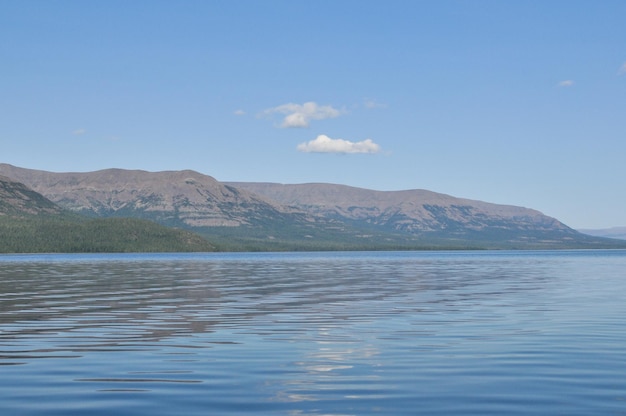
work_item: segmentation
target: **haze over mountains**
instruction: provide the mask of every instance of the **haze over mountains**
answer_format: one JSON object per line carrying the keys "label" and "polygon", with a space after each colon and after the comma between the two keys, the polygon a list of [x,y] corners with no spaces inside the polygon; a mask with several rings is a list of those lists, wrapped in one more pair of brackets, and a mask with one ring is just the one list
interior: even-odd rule
{"label": "haze over mountains", "polygon": [[613,228],[601,229],[584,229],[578,230],[583,233],[594,236],[610,238],[626,240],[626,227],[611,227]]}
{"label": "haze over mountains", "polygon": [[281,249],[285,250],[328,249],[461,248],[526,248],[611,247],[621,244],[613,240],[593,237],[582,234],[535,210],[457,198],[424,190],[383,192],[332,184],[311,184],[287,185],[262,183],[220,182],[209,176],[190,170],[157,172],[114,169],[81,173],[56,173],[21,168],[0,163],[0,174],[22,183],[62,207],[77,213],[93,217],[129,217],[147,219],[166,225],[193,230],[224,249]]}

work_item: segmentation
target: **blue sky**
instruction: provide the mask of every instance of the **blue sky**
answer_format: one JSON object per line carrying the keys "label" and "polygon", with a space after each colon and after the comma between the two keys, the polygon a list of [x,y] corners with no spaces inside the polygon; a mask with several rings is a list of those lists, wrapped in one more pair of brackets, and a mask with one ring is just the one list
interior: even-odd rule
{"label": "blue sky", "polygon": [[626,2],[622,1],[277,1],[4,1],[0,4],[0,161],[27,168],[56,171],[89,171],[113,167],[154,171],[194,169],[223,181],[328,182],[381,190],[426,189],[460,197],[535,208],[576,228],[626,226]]}

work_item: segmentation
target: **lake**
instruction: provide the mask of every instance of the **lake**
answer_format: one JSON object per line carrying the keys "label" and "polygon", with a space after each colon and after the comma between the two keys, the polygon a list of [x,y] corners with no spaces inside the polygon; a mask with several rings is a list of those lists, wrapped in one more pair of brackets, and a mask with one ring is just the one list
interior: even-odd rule
{"label": "lake", "polygon": [[0,414],[7,415],[264,415],[374,415],[450,414],[465,415],[626,414],[626,251],[415,252],[39,255],[0,255]]}

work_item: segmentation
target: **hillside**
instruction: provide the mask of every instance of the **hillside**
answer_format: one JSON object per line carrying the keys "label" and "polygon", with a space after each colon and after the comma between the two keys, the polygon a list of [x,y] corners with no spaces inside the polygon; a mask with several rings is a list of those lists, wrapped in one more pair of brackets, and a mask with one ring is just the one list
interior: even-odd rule
{"label": "hillside", "polygon": [[135,170],[110,169],[84,173],[53,173],[19,168],[0,163],[0,173],[23,183],[63,207],[74,212],[96,217],[138,217],[151,219],[167,225],[194,227],[234,227],[284,219],[294,213],[293,209],[286,208],[245,191],[221,183],[209,176],[188,170],[180,171],[150,172]]}
{"label": "hillside", "polygon": [[267,197],[280,203],[288,205],[320,215],[354,221],[359,221],[393,230],[411,233],[452,231],[457,232],[464,230],[481,231],[494,227],[527,230],[544,230],[568,232],[573,231],[555,219],[546,216],[535,210],[513,206],[500,205],[458,198],[425,190],[385,191],[378,191],[333,184],[311,184],[289,185],[266,183],[250,183],[234,182],[229,184]]}
{"label": "hillside", "polygon": [[553,248],[607,248],[626,247],[624,242],[581,234],[558,221],[535,210],[458,198],[424,190],[378,191],[331,184],[286,185],[266,183],[220,182],[209,176],[188,170],[158,172],[112,169],[82,173],[54,173],[20,168],[0,163],[0,174],[18,179],[66,209],[93,217],[129,217],[153,220],[161,224],[186,228],[202,235],[222,250],[335,250],[511,248],[526,249]]}
{"label": "hillside", "polygon": [[548,248],[580,247],[618,246],[619,242],[589,237],[570,228],[555,219],[532,209],[458,198],[425,190],[378,191],[333,184],[310,184],[288,185],[269,183],[253,183],[231,182],[230,185],[253,192],[287,205],[321,216],[350,224],[354,227],[411,236],[419,241],[429,241],[444,245],[489,248]]}
{"label": "hillside", "polygon": [[0,216],[7,215],[13,215],[17,216],[28,215],[51,214],[60,214],[64,210],[45,197],[22,184],[4,176],[0,176]]}
{"label": "hillside", "polygon": [[[20,168],[0,163],[0,173],[23,182],[61,206],[73,212],[96,218],[125,217],[148,219],[164,225],[185,228],[200,234],[223,250],[293,250],[293,243],[304,239],[303,235],[320,234],[324,243],[318,248],[328,248],[329,234],[333,240],[333,232],[327,233],[323,232],[325,220],[317,219],[306,213],[279,204],[257,195],[221,183],[209,176],[192,171],[176,171],[154,172],[114,169],[82,173],[55,173]],[[340,245],[331,247],[338,250],[346,246]],[[315,221],[322,221],[309,230]],[[351,239],[342,235],[340,239]]]}
{"label": "hillside", "polygon": [[160,252],[214,251],[214,247],[201,237],[190,232],[168,228],[146,220],[114,218],[90,219],[68,212],[23,184],[1,176],[0,181],[0,253],[53,252]]}

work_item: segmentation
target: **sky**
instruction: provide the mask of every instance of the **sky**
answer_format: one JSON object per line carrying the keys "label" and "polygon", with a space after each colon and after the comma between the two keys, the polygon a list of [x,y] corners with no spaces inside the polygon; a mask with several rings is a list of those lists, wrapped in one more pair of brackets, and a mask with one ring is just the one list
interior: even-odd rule
{"label": "sky", "polygon": [[441,0],[223,1],[125,1],[0,0],[0,162],[26,168],[62,172],[118,168],[154,171],[192,169],[224,181],[297,183],[326,182],[379,190],[425,189],[459,197],[536,209],[574,228],[604,228],[626,224],[626,1]]}

